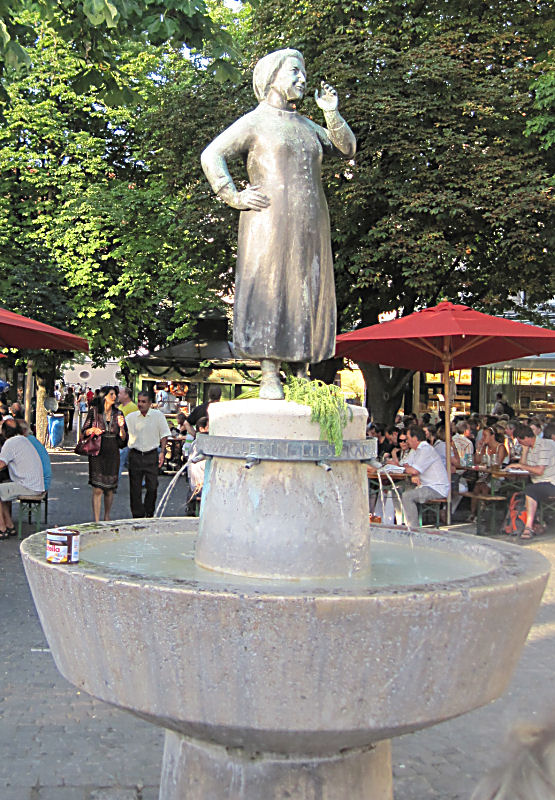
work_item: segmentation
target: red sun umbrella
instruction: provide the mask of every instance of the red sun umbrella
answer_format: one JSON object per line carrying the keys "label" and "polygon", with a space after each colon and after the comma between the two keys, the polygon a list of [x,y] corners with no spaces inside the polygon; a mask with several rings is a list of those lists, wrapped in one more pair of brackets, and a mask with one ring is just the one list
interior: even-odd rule
{"label": "red sun umbrella", "polygon": [[435,373],[443,371],[447,362],[449,370],[473,367],[540,353],[555,352],[555,331],[477,312],[466,306],[443,302],[438,305],[397,319],[350,332],[337,337],[336,355],[369,362]]}
{"label": "red sun umbrella", "polygon": [[[477,312],[466,306],[443,302],[436,306],[393,320],[337,336],[336,355],[361,361],[436,373],[443,372],[446,422],[450,419],[449,396],[449,370],[468,368],[524,356],[555,351],[555,331]],[[450,425],[445,425],[447,454],[450,452]]]}
{"label": "red sun umbrella", "polygon": [[54,327],[0,308],[0,346],[28,350],[59,350],[88,352],[88,341],[83,338]]}

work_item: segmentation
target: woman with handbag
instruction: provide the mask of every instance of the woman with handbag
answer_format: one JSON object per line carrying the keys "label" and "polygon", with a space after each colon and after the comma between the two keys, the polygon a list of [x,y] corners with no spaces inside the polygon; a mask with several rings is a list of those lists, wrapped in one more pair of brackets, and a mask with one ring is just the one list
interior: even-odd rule
{"label": "woman with handbag", "polygon": [[92,506],[95,523],[99,521],[103,494],[104,496],[104,520],[109,520],[114,493],[117,489],[119,466],[119,449],[125,447],[128,439],[128,434],[123,413],[116,406],[117,395],[115,387],[105,386],[93,400],[83,427],[83,433],[86,440],[85,445],[92,443],[93,437],[99,437],[99,449],[96,455],[91,454],[89,444],[89,482],[92,487]]}

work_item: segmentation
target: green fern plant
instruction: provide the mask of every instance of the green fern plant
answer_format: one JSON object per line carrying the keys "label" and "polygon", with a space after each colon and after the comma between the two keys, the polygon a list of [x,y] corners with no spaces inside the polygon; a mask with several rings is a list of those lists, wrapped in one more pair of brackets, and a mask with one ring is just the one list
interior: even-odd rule
{"label": "green fern plant", "polygon": [[346,403],[339,387],[327,384],[319,380],[309,380],[289,375],[285,384],[284,391],[286,400],[310,407],[312,412],[311,421],[320,423],[320,439],[328,441],[330,445],[334,446],[336,456],[340,456],[343,446],[343,430],[352,417],[352,411]]}

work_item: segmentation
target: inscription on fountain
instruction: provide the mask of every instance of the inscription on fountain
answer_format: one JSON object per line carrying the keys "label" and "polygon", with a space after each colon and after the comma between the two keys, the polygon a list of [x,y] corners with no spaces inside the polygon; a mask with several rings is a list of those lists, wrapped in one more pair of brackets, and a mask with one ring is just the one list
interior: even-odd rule
{"label": "inscription on fountain", "polygon": [[344,441],[342,453],[336,457],[334,447],[325,441],[310,440],[262,439],[200,434],[197,436],[198,452],[206,456],[215,456],[225,458],[235,458],[240,459],[252,457],[262,460],[281,461],[319,461],[323,459],[335,461],[365,461],[376,457],[376,440]]}

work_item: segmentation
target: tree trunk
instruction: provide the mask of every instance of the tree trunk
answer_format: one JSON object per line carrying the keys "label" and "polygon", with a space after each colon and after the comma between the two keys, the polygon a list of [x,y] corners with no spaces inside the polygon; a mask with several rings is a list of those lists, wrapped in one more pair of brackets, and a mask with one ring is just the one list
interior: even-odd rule
{"label": "tree trunk", "polygon": [[36,377],[37,388],[36,393],[36,414],[35,418],[36,430],[36,438],[44,445],[46,441],[47,427],[47,414],[44,402],[47,396],[47,380],[44,376],[37,374]]}
{"label": "tree trunk", "polygon": [[367,391],[367,404],[372,420],[379,423],[390,425],[394,423],[396,415],[401,405],[405,388],[414,373],[407,369],[393,368],[390,376],[388,368],[382,368],[377,364],[358,361],[358,365],[363,374]]}
{"label": "tree trunk", "polygon": [[12,378],[10,384],[10,388],[8,391],[8,398],[10,402],[14,402],[18,400],[18,394],[17,392],[19,384],[19,371],[18,367],[14,365],[12,369]]}
{"label": "tree trunk", "polygon": [[310,364],[310,378],[313,380],[321,380],[327,384],[332,384],[335,378],[336,373],[343,365],[343,358],[331,358],[318,363]]}
{"label": "tree trunk", "polygon": [[34,391],[33,363],[30,358],[27,362],[27,367],[25,383],[24,402],[24,409],[25,419],[29,425],[31,422],[31,408],[32,398]]}

